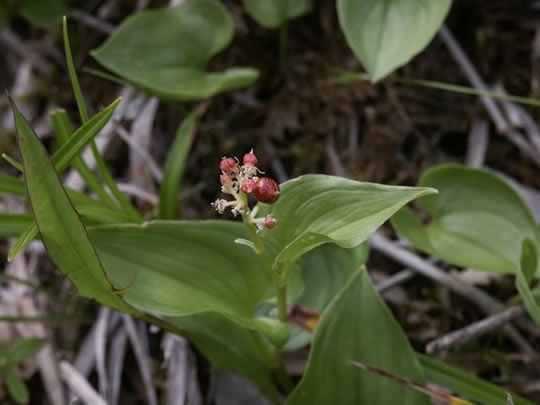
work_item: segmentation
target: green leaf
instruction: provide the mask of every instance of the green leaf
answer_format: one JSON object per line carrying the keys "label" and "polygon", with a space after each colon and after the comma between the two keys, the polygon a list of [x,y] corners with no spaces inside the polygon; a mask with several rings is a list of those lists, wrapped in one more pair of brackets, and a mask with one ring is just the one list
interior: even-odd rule
{"label": "green leaf", "polygon": [[426,47],[441,25],[447,14],[451,4],[451,0],[337,0],[337,10],[340,24],[346,39],[356,56],[364,66],[372,81],[376,82],[407,62]]}
{"label": "green leaf", "polygon": [[437,188],[440,193],[436,196],[431,196],[420,199],[417,204],[427,213],[427,224],[423,225],[418,217],[408,208],[402,210],[392,218],[392,223],[396,229],[410,241],[414,247],[455,265],[502,273],[514,273],[519,266],[521,254],[521,243],[526,238],[530,238],[538,248],[538,242],[536,224],[533,216],[526,205],[512,188],[502,180],[487,171],[469,168],[459,165],[450,164],[435,167],[425,172],[419,182],[419,186]]}
{"label": "green leaf", "polygon": [[[302,257],[302,274],[304,287],[303,292],[296,302],[299,306],[318,312],[324,312],[329,303],[334,299],[347,283],[352,275],[367,261],[368,253],[368,243],[364,243],[352,249],[345,249],[333,244],[327,244],[319,246]],[[283,350],[295,350],[308,344],[311,340],[311,333],[290,323],[290,338]]]}
{"label": "green leaf", "polygon": [[26,214],[10,213],[0,213],[0,238],[4,238],[17,236],[26,229],[33,223],[33,219],[31,215]]}
{"label": "green leaf", "polygon": [[13,176],[0,174],[0,193],[4,193],[11,194],[19,196],[24,196],[25,194],[24,182],[18,178]]}
{"label": "green leaf", "polygon": [[20,0],[20,13],[32,24],[39,27],[48,28],[52,27],[59,23],[65,11],[64,0]]}
{"label": "green leaf", "polygon": [[[447,388],[479,404],[500,405],[507,405],[506,400],[507,395],[505,390],[443,362],[418,353],[416,355],[424,371],[427,380],[440,386]],[[534,405],[531,401],[513,395],[515,405]]]}
{"label": "green leaf", "polygon": [[[118,98],[113,103],[90,119],[90,120],[76,131],[56,152],[52,157],[53,169],[60,173],[68,167],[72,160],[76,158],[84,147],[97,135],[110,119],[116,108],[122,99]],[[7,260],[11,260],[27,246],[37,235],[37,226],[34,224],[27,228],[17,240],[10,250]]]}
{"label": "green leaf", "polygon": [[62,273],[69,277],[77,288],[80,295],[95,299],[101,303],[121,311],[130,313],[134,311],[112,289],[93,246],[88,237],[86,230],[65,191],[44,147],[26,120],[11,100],[20,152],[23,159],[26,186],[29,201],[43,242],[51,258]]}
{"label": "green leaf", "polygon": [[276,366],[268,341],[256,331],[244,328],[219,315],[208,313],[201,313],[196,315],[167,319],[187,332],[188,337],[202,354],[207,358],[216,369],[229,370],[252,380],[264,394],[275,400],[276,394],[270,370]]}
{"label": "green leaf", "polygon": [[165,165],[159,200],[158,217],[162,219],[177,219],[178,194],[186,163],[193,139],[198,117],[198,113],[194,112],[187,116],[177,130],[174,141],[169,151]]}
{"label": "green leaf", "polygon": [[[118,208],[114,201],[112,199],[107,193],[90,168],[80,156],[76,156],[71,163],[84,180],[87,186],[98,195],[100,199],[109,204],[113,208]],[[66,111],[62,109],[58,109],[50,113],[51,122],[58,142],[61,145],[67,142],[73,133]]]}
{"label": "green leaf", "polygon": [[127,18],[105,43],[91,53],[93,57],[105,67],[137,86],[163,99],[176,101],[199,100],[213,96],[218,93],[246,86],[254,82],[258,76],[258,71],[248,68],[231,68],[222,72],[206,72],[205,67],[210,59],[229,45],[234,33],[233,21],[227,10],[220,2],[213,0],[185,0],[179,6],[151,10],[135,14]]}
{"label": "green leaf", "polygon": [[29,393],[27,387],[23,381],[16,373],[11,367],[6,374],[6,385],[11,398],[20,404],[27,404],[29,400]]}
{"label": "green leaf", "polygon": [[263,27],[271,29],[280,27],[288,19],[292,19],[300,16],[309,11],[310,7],[309,0],[242,0],[247,13]]}
{"label": "green leaf", "polygon": [[373,287],[366,271],[361,270],[351,277],[347,285],[325,311],[316,330],[313,343],[306,370],[302,379],[288,400],[287,405],[318,404],[329,404],[426,405],[430,403],[427,397],[405,386],[354,367],[350,361],[359,361],[382,369],[394,374],[406,377],[420,383],[424,383],[424,377],[419,364],[403,332]]}
{"label": "green leaf", "polygon": [[72,161],[74,159],[78,156],[82,149],[92,141],[99,133],[104,126],[108,123],[117,107],[121,101],[120,97],[102,111],[98,113],[89,120],[82,126],[64,143],[60,147],[53,155],[52,160],[55,169],[60,173],[68,167]]}
{"label": "green leaf", "polygon": [[13,344],[9,349],[7,354],[8,362],[14,364],[22,361],[37,354],[41,349],[44,343],[43,339],[33,338],[29,338],[27,339],[22,339]]}
{"label": "green leaf", "polygon": [[516,272],[516,287],[531,318],[540,326],[540,305],[536,300],[530,288],[530,283],[536,272],[538,262],[536,250],[535,246],[530,239],[525,239],[522,243],[521,255],[519,268]]}
{"label": "green leaf", "polygon": [[306,175],[286,182],[281,187],[281,197],[267,210],[279,221],[274,229],[265,231],[266,235],[275,239],[284,248],[276,258],[276,262],[291,263],[303,254],[324,243],[333,242],[345,248],[355,247],[366,240],[370,234],[380,226],[400,208],[411,200],[429,194],[436,193],[435,189],[393,186],[359,182],[344,178],[322,175]]}
{"label": "green leaf", "polygon": [[137,225],[112,225],[93,228],[90,233],[109,278],[116,288],[132,283],[123,296],[127,303],[142,311],[173,317],[208,312],[218,313],[246,327],[258,329],[267,334],[275,333],[275,327],[262,318],[254,318],[253,314],[260,303],[275,293],[270,273],[261,259],[249,247],[235,243],[237,238],[248,238],[243,224],[227,221],[158,221]]}
{"label": "green leaf", "polygon": [[[67,189],[68,195],[73,202],[77,210],[83,218],[87,218],[103,224],[117,222],[115,223],[130,222],[132,217],[117,209],[112,209],[102,201],[96,200],[81,192],[71,189]],[[0,174],[0,193],[6,193],[24,197],[26,193],[24,182],[22,179],[11,176]],[[8,236],[14,236],[17,234],[11,234]]]}

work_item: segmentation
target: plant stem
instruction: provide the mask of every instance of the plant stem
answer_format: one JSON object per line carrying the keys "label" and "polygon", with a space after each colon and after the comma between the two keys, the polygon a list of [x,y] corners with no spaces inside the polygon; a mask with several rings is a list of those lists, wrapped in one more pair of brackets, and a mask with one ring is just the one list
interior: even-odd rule
{"label": "plant stem", "polygon": [[274,375],[278,384],[283,391],[288,394],[292,392],[295,387],[295,384],[291,378],[288,374],[283,364],[284,363],[280,363],[279,367],[275,370]]}
{"label": "plant stem", "polygon": [[[258,254],[264,259],[268,266],[276,287],[276,293],[278,312],[278,317],[280,321],[287,323],[288,319],[287,299],[286,286],[277,270],[275,269],[273,260],[265,246],[263,241],[257,232],[257,230],[252,218],[248,213],[243,213],[242,217],[243,221],[247,228],[250,238],[253,243]],[[235,197],[240,201],[245,202],[244,206],[247,207],[247,196],[239,194]]]}
{"label": "plant stem", "polygon": [[286,285],[284,286],[277,286],[277,300],[278,314],[279,320],[286,323],[288,321],[288,317],[287,298]]}

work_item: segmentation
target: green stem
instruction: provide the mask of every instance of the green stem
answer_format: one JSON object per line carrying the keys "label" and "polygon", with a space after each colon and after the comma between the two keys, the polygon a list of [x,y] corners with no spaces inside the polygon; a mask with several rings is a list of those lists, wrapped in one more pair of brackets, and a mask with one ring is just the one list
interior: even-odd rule
{"label": "green stem", "polygon": [[288,394],[290,394],[293,390],[295,388],[295,384],[291,378],[288,374],[283,364],[284,363],[280,363],[279,368],[275,370],[274,375],[278,384],[283,391]]}
{"label": "green stem", "polygon": [[[288,311],[286,285],[275,268],[273,260],[265,246],[263,241],[257,232],[256,227],[249,213],[242,214],[243,221],[247,228],[250,238],[253,243],[258,254],[264,259],[268,266],[276,287],[276,293],[278,312],[278,319],[284,323],[288,323]],[[247,206],[247,197],[239,195],[235,197],[241,201],[246,200],[244,206]]]}
{"label": "green stem", "polygon": [[285,323],[288,322],[288,317],[287,298],[286,285],[282,286],[277,286],[277,298],[278,316],[279,320]]}

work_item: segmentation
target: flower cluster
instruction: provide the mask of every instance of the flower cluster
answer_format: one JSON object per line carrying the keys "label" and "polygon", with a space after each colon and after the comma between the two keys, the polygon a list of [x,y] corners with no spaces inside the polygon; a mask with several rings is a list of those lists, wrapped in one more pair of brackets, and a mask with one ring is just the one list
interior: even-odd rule
{"label": "flower cluster", "polygon": [[223,214],[227,208],[231,207],[231,211],[234,216],[240,215],[249,215],[250,220],[256,225],[259,230],[264,229],[272,229],[276,224],[276,219],[271,216],[267,216],[263,218],[255,218],[256,208],[251,211],[248,204],[247,195],[252,194],[257,201],[269,204],[274,203],[279,197],[280,192],[279,186],[273,179],[266,177],[258,177],[259,174],[264,174],[257,167],[258,160],[252,149],[251,151],[243,156],[241,165],[237,158],[226,157],[222,158],[219,166],[221,171],[220,180],[222,192],[233,196],[234,200],[217,199],[212,205],[220,214]]}

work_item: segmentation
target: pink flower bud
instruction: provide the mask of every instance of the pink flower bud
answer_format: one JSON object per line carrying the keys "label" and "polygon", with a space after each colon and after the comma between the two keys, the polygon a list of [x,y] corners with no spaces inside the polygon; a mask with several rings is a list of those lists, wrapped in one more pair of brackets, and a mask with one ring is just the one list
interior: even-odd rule
{"label": "pink flower bud", "polygon": [[223,186],[228,187],[232,186],[233,182],[232,178],[228,175],[224,174],[220,176],[220,181]]}
{"label": "pink flower bud", "polygon": [[254,180],[250,179],[243,181],[240,187],[240,190],[245,193],[252,193],[256,186],[256,182]]}
{"label": "pink flower bud", "polygon": [[274,217],[270,216],[266,216],[262,221],[262,224],[263,228],[270,229],[274,228],[276,224],[276,220]]}
{"label": "pink flower bud", "polygon": [[234,172],[237,170],[237,166],[236,161],[232,158],[223,158],[220,163],[220,168],[224,173],[229,174]]}
{"label": "pink flower bud", "polygon": [[251,151],[243,156],[243,164],[246,166],[254,167],[257,165],[258,161],[258,160],[256,156],[253,152],[253,148]]}
{"label": "pink flower bud", "polygon": [[280,192],[279,185],[275,181],[271,179],[266,177],[262,177],[256,181],[256,185],[253,191],[255,198],[260,202],[270,204],[275,202],[279,197]]}

